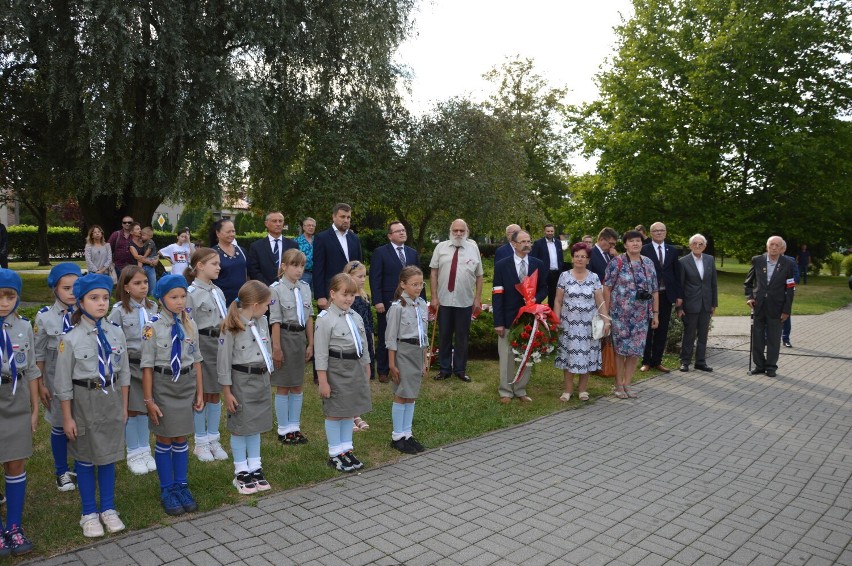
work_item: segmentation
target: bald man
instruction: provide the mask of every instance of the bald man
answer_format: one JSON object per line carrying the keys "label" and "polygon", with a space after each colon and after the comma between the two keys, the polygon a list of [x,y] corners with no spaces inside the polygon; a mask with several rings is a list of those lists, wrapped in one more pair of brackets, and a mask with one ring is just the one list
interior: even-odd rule
{"label": "bald man", "polygon": [[747,303],[754,312],[754,320],[752,342],[752,357],[755,365],[754,374],[764,373],[769,377],[776,376],[783,322],[790,316],[796,284],[794,260],[782,254],[787,245],[780,236],[772,236],[766,242],[766,253],[752,257],[751,266],[745,281],[745,293],[748,298]]}

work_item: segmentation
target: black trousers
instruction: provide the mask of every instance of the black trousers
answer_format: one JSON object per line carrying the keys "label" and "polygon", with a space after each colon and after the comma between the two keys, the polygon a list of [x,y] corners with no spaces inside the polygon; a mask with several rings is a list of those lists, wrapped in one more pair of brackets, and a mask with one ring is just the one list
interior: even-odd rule
{"label": "black trousers", "polygon": [[439,358],[441,374],[465,374],[468,355],[468,347],[469,331],[471,324],[472,307],[451,307],[440,305],[438,312],[439,338]]}
{"label": "black trousers", "polygon": [[665,351],[666,342],[672,311],[672,304],[662,301],[659,306],[661,311],[658,313],[659,323],[656,329],[651,328],[649,320],[649,327],[642,361],[642,365],[646,365],[653,367],[660,365]]}
{"label": "black trousers", "polygon": [[387,324],[387,320],[386,315],[388,307],[386,305],[384,313],[377,313],[377,330],[378,334],[376,348],[376,361],[377,371],[379,375],[389,375],[389,365],[388,352],[385,343],[385,336]]}
{"label": "black trousers", "polygon": [[[711,313],[708,311],[702,311],[695,313],[685,313],[683,319],[684,330],[682,340],[680,358],[681,364],[690,365],[694,349],[695,353],[695,366],[706,365],[706,346],[708,337],[711,318]],[[697,335],[697,346],[694,345]]]}
{"label": "black trousers", "polygon": [[548,304],[552,310],[554,307],[555,294],[559,278],[562,272],[558,270],[552,270],[548,272],[547,278],[548,300]]}
{"label": "black trousers", "polygon": [[780,346],[782,330],[782,321],[778,318],[772,318],[756,312],[754,319],[752,357],[755,365],[755,369],[776,371],[780,350]]}

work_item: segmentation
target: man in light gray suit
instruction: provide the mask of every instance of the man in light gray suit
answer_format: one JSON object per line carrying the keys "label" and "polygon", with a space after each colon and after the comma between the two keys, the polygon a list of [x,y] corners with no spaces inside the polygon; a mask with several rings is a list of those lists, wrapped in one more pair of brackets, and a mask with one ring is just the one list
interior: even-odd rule
{"label": "man in light gray suit", "polygon": [[711,318],[718,304],[717,275],[713,256],[702,253],[706,246],[706,239],[700,234],[695,234],[689,239],[690,254],[680,258],[680,281],[683,298],[682,306],[676,313],[683,319],[684,329],[680,356],[681,362],[680,371],[687,372],[692,358],[694,343],[697,335],[697,347],[695,351],[695,368],[707,372],[714,370],[706,364],[706,346]]}

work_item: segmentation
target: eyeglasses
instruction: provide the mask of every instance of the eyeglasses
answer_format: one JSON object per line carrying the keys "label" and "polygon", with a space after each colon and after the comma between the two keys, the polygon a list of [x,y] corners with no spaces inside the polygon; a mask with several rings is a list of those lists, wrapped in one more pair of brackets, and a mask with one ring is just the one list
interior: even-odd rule
{"label": "eyeglasses", "polygon": [[122,221],[122,224],[125,225],[131,224],[134,222],[132,221]]}
{"label": "eyeglasses", "polygon": [[390,232],[391,234],[400,233],[406,233],[406,229],[403,228],[403,229],[394,230]]}
{"label": "eyeglasses", "polygon": [[575,260],[588,259],[588,256],[574,256],[574,258]]}
{"label": "eyeglasses", "polygon": [[667,231],[664,229],[654,229],[656,230],[651,230],[652,233],[663,233]]}
{"label": "eyeglasses", "polygon": [[697,242],[693,242],[691,245],[702,247],[706,245],[706,243],[705,242],[695,241]]}

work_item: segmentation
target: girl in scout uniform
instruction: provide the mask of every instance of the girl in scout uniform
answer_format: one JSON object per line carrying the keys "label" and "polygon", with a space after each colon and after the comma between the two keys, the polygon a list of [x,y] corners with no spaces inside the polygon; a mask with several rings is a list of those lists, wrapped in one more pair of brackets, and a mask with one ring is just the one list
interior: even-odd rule
{"label": "girl in scout uniform", "polygon": [[426,355],[427,347],[428,306],[420,296],[424,284],[422,271],[417,266],[408,266],[402,269],[394,300],[387,314],[387,328],[385,340],[389,355],[389,364],[390,376],[393,382],[394,401],[392,407],[392,420],[393,426],[391,447],[405,453],[413,454],[425,450],[424,446],[412,436],[412,427],[415,403],[421,384],[421,380],[427,369]]}
{"label": "girl in scout uniform", "polygon": [[216,363],[219,337],[221,324],[226,315],[226,302],[223,292],[211,281],[218,278],[220,271],[220,256],[213,248],[200,247],[192,255],[189,267],[185,274],[189,284],[187,302],[187,307],[199,332],[199,344],[202,357],[204,406],[202,410],[194,413],[195,444],[194,453],[200,461],[205,462],[228,459],[228,455],[221,446],[219,429],[221,418],[220,394],[222,389],[217,379]]}
{"label": "girl in scout uniform", "polygon": [[270,331],[272,343],[272,359],[275,368],[270,377],[271,384],[276,387],[275,404],[278,438],[281,443],[291,445],[307,443],[308,439],[300,432],[300,418],[303,402],[303,387],[306,362],[313,356],[313,339],[312,296],[310,286],[301,279],[305,269],[306,255],[298,249],[288,249],[283,255],[279,274],[280,280],[271,285],[273,300],[270,306]]}
{"label": "girl in scout uniform", "polygon": [[145,325],[157,312],[157,304],[147,298],[149,290],[149,280],[144,268],[136,266],[126,266],[121,272],[116,290],[117,301],[108,317],[110,322],[118,326],[123,330],[127,346],[129,367],[131,375],[128,405],[128,418],[125,428],[125,437],[127,452],[127,465],[132,473],[139,475],[156,470],[156,464],[151,453],[147,409],[143,400],[141,363],[142,332]]}
{"label": "girl in scout uniform", "polygon": [[57,355],[57,349],[61,335],[72,329],[71,316],[74,310],[75,298],[73,291],[73,285],[76,279],[82,276],[81,270],[75,263],[65,262],[56,265],[51,269],[47,279],[47,286],[52,289],[56,299],[53,305],[41,308],[36,315],[34,328],[35,336],[35,361],[41,372],[42,378],[39,382],[39,396],[46,409],[45,418],[51,425],[50,444],[54,463],[57,489],[62,492],[75,490],[73,479],[76,475],[68,469],[68,440],[64,434],[62,411],[59,401],[52,402],[55,392],[54,383]]}
{"label": "girl in scout uniform", "polygon": [[[106,321],[113,284],[111,277],[104,274],[90,274],[76,279],[73,290],[77,301],[71,322],[77,326],[61,337],[58,349],[55,383],[56,398],[61,404],[64,431],[69,441],[69,451],[74,458],[82,509],[80,524],[85,537],[99,537],[104,535],[104,525],[111,534],[122,531],[125,527],[115,508],[115,462],[125,459],[125,450],[123,429],[127,415],[130,375],[125,338],[120,328]],[[100,513],[96,500],[96,467],[97,465],[97,483],[100,493]]]}
{"label": "girl in scout uniform", "polygon": [[19,303],[22,286],[22,280],[16,272],[6,269],[0,269],[0,424],[0,456],[5,476],[6,510],[5,522],[0,521],[0,556],[18,556],[31,552],[33,545],[25,535],[21,525],[27,479],[24,462],[32,455],[32,435],[36,428],[38,419],[38,387],[37,380],[40,375],[34,356],[34,334],[29,322],[17,315],[15,311]]}
{"label": "girl in scout uniform", "polygon": [[369,367],[370,359],[363,319],[350,308],[358,291],[357,282],[349,275],[341,272],[332,278],[329,285],[331,304],[317,316],[315,335],[315,366],[318,374],[319,392],[322,397],[329,456],[328,465],[340,471],[349,472],[360,468],[364,465],[355,457],[352,445],[354,417],[372,410],[369,383]]}
{"label": "girl in scout uniform", "polygon": [[198,345],[198,335],[195,325],[186,312],[187,282],[183,276],[168,274],[158,281],[154,295],[160,304],[160,313],[152,318],[143,329],[141,366],[143,378],[143,400],[147,407],[151,429],[156,436],[155,459],[161,490],[161,502],[167,514],[176,515],[197,510],[198,506],[187,485],[188,454],[187,436],[194,432],[193,410],[200,411],[203,407],[202,358]]}
{"label": "girl in scout uniform", "polygon": [[[370,299],[365,289],[365,285],[367,278],[367,270],[365,265],[359,261],[351,261],[344,266],[342,272],[351,275],[358,287],[351,309],[361,316],[364,323],[367,340],[367,350],[370,355],[370,359],[375,360],[373,337],[374,332],[373,323],[373,313]],[[358,416],[354,418],[353,432],[365,431],[369,429],[369,424]],[[375,379],[375,369],[373,361],[369,365],[369,376],[371,380]]]}
{"label": "girl in scout uniform", "polygon": [[241,287],[236,298],[231,304],[222,327],[217,361],[218,381],[222,385],[224,402],[228,411],[226,425],[231,435],[231,444],[235,469],[233,484],[241,495],[270,489],[270,485],[263,475],[260,455],[261,433],[272,429],[272,405],[269,393],[270,387],[269,375],[273,369],[268,326],[265,314],[270,304],[272,293],[266,285],[256,280],[250,280]]}

